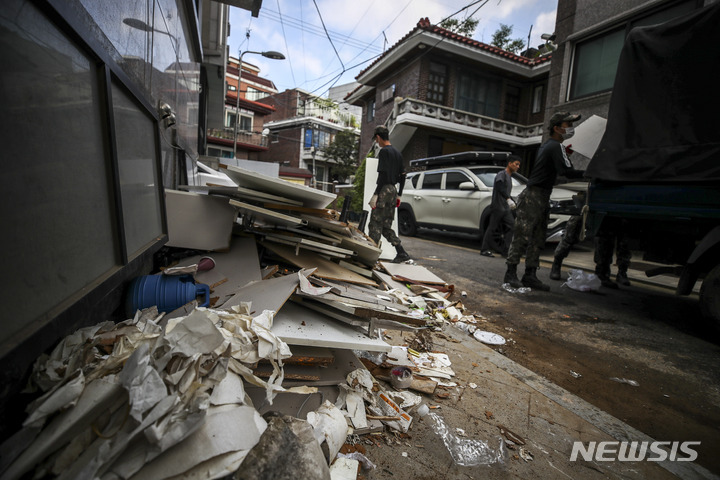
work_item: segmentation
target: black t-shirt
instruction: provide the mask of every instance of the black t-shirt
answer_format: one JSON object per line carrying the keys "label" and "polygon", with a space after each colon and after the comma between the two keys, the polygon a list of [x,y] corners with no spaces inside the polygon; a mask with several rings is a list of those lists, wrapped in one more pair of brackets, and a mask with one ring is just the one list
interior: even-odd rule
{"label": "black t-shirt", "polygon": [[394,185],[400,182],[401,176],[404,171],[403,159],[401,153],[391,145],[387,145],[380,150],[377,172],[378,172],[377,181],[377,186],[374,194],[378,194],[382,186],[390,184]]}
{"label": "black t-shirt", "polygon": [[528,180],[528,186],[536,186],[547,189],[552,189],[559,174],[570,178],[579,178],[583,172],[574,169],[572,164],[567,155],[564,147],[561,143],[551,137],[542,145],[538,151],[535,164]]}

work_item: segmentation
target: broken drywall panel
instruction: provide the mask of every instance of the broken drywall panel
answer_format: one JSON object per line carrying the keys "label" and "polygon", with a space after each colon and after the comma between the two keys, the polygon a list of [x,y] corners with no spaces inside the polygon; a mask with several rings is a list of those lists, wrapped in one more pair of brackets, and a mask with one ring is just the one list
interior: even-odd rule
{"label": "broken drywall panel", "polygon": [[336,195],[331,193],[288,182],[284,180],[248,170],[242,168],[229,165],[225,172],[239,186],[303,202],[303,206],[313,208],[323,209],[335,199]]}
{"label": "broken drywall panel", "polygon": [[307,224],[304,221],[296,217],[286,215],[242,202],[230,198],[229,204],[236,208],[246,216],[250,218],[259,217],[264,221],[271,224],[297,226]]}
{"label": "broken drywall panel", "polygon": [[247,285],[239,290],[228,300],[221,306],[224,310],[236,305],[240,305],[243,302],[251,302],[251,313],[259,314],[266,310],[270,310],[275,312],[279,311],[298,286],[299,282],[299,275],[304,274],[300,271],[299,273],[291,274],[254,282]]}
{"label": "broken drywall panel", "polygon": [[313,283],[322,286],[330,287],[332,294],[345,298],[359,301],[370,304],[397,309],[399,311],[406,312],[410,311],[410,308],[396,301],[392,301],[394,297],[389,296],[385,293],[381,295],[370,293],[366,290],[362,289],[358,286],[348,286],[315,277],[308,279]]}
{"label": "broken drywall panel", "polygon": [[426,322],[424,319],[400,313],[393,312],[382,307],[375,308],[371,306],[359,306],[348,303],[355,300],[348,299],[341,301],[327,299],[324,295],[313,296],[309,296],[299,293],[296,296],[303,298],[304,302],[307,301],[321,303],[352,316],[361,319],[383,319],[418,326],[425,326]]}
{"label": "broken drywall panel", "polygon": [[279,207],[298,206],[303,205],[301,201],[291,199],[273,195],[263,192],[242,187],[238,187],[214,185],[201,186],[183,185],[179,185],[178,189],[201,194],[215,194],[246,199],[258,202],[275,202],[275,205]]}
{"label": "broken drywall panel", "polygon": [[315,276],[332,280],[341,280],[351,283],[355,283],[376,286],[375,282],[340,266],[337,264],[313,252],[303,251],[296,255],[294,249],[288,246],[264,243],[266,248],[290,264],[303,268],[317,268]]}
{"label": "broken drywall panel", "polygon": [[307,308],[323,314],[329,317],[344,323],[355,327],[359,327],[367,329],[369,328],[369,319],[361,318],[339,308],[319,302],[314,302],[305,298],[297,296],[293,296],[290,300]]}
{"label": "broken drywall panel", "polygon": [[339,393],[339,389],[337,385],[329,386],[319,386],[316,393],[305,395],[301,395],[284,392],[278,392],[273,400],[272,406],[265,399],[265,390],[259,387],[248,385],[246,391],[253,404],[259,413],[263,415],[268,412],[272,411],[302,419],[306,418],[308,412],[316,410],[322,403],[325,398],[336,403]]}
{"label": "broken drywall panel", "polygon": [[195,256],[186,258],[179,262],[178,266],[190,265],[199,262],[200,258],[209,256],[216,264],[212,269],[205,271],[199,271],[195,276],[196,282],[209,285],[211,289],[211,298],[218,298],[212,305],[217,306],[222,305],[242,287],[251,282],[262,280],[256,242],[253,236],[233,236],[228,252],[214,252],[209,255]]}
{"label": "broken drywall panel", "polygon": [[381,339],[371,338],[355,328],[341,324],[331,318],[292,302],[287,302],[275,317],[271,331],[289,345],[303,345],[320,346],[329,348],[350,349],[386,352],[391,351],[392,347]]}
{"label": "broken drywall panel", "polygon": [[237,216],[237,211],[228,204],[227,198],[199,194],[166,189],[165,197],[168,231],[168,246],[211,251],[229,248],[233,225]]}
{"label": "broken drywall panel", "polygon": [[330,245],[337,246],[340,244],[340,239],[333,236],[328,236],[309,229],[305,227],[296,227],[276,226],[274,231],[284,231],[290,233],[317,240]]}
{"label": "broken drywall panel", "polygon": [[322,209],[299,206],[290,206],[279,204],[266,203],[263,207],[270,209],[284,210],[298,215],[305,214],[316,217],[334,220],[338,218],[339,214],[336,210],[330,209]]}
{"label": "broken drywall panel", "polygon": [[281,238],[274,237],[276,238],[267,238],[261,241],[264,246],[266,242],[289,246],[293,248],[295,255],[300,255],[300,249],[318,253],[327,257],[338,258],[347,258],[349,255],[332,252],[324,249],[306,245],[299,242],[295,242]]}
{"label": "broken drywall panel", "polygon": [[398,279],[408,280],[419,283],[445,285],[446,282],[426,268],[420,265],[402,264],[398,264],[387,262],[379,262],[380,264],[393,278]]}

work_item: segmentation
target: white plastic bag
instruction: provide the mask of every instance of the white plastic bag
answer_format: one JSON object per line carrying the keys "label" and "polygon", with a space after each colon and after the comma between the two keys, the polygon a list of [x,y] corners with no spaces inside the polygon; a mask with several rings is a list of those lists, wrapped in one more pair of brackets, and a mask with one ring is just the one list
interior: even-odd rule
{"label": "white plastic bag", "polygon": [[567,280],[563,285],[565,285],[572,289],[585,292],[598,290],[601,285],[600,279],[593,273],[589,273],[579,269],[572,269]]}

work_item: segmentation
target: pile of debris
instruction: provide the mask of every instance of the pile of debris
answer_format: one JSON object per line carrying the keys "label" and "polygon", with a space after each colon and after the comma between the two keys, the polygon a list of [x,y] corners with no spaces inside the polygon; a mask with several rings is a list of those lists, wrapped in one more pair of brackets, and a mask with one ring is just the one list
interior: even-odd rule
{"label": "pile of debris", "polygon": [[[446,355],[428,352],[426,331],[447,320],[462,320],[462,304],[448,300],[454,288],[423,267],[411,263],[395,264],[380,260],[382,250],[358,228],[340,220],[338,212],[325,208],[336,196],[236,167],[227,167],[227,174],[238,186],[183,187],[185,191],[166,191],[169,239],[164,258],[180,259],[157,273],[157,279],[188,275],[192,283],[207,285],[204,302],[194,298],[158,312],[157,299],[128,294],[128,320],[117,324],[105,322],[80,330],[62,340],[52,353],[38,359],[28,386],[40,395],[28,408],[24,428],[3,444],[0,474],[9,479],[25,477],[158,479],[163,478],[272,478],[292,467],[297,477],[330,478],[331,471],[356,472],[374,465],[359,452],[340,452],[347,438],[388,430],[407,434],[413,420],[406,410],[421,403],[421,394],[431,394],[454,375]],[[383,329],[414,332],[418,344],[396,347],[384,342]]]}

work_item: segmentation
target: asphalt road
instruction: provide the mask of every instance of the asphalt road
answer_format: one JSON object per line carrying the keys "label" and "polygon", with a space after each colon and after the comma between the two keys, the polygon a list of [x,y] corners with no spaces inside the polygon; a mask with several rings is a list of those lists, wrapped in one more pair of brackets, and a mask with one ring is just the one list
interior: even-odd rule
{"label": "asphalt road", "polygon": [[[696,298],[676,296],[670,289],[638,284],[625,288],[586,293],[572,290],[548,279],[549,267],[540,269],[537,276],[552,286],[550,292],[509,293],[501,288],[505,265],[503,257],[487,258],[479,255],[479,238],[421,229],[417,237],[402,237],[403,244],[414,260],[456,287],[456,299],[463,290],[468,294],[463,302],[468,311],[488,319],[482,328],[503,335],[508,341],[503,347],[494,347],[506,356],[657,440],[678,441],[701,441],[697,463],[720,475],[720,458],[716,454],[720,439],[720,340],[702,320]],[[635,381],[639,386],[611,380],[612,377]]]}

